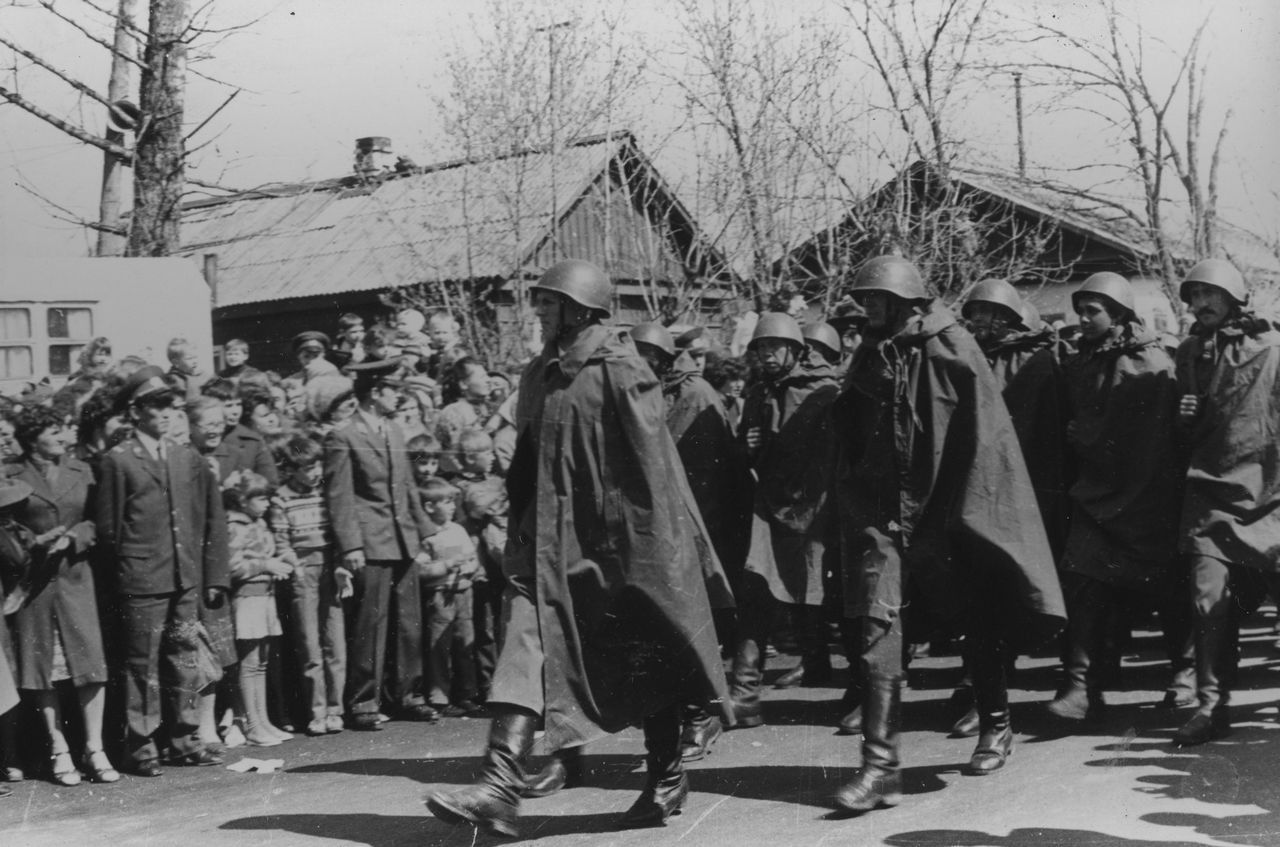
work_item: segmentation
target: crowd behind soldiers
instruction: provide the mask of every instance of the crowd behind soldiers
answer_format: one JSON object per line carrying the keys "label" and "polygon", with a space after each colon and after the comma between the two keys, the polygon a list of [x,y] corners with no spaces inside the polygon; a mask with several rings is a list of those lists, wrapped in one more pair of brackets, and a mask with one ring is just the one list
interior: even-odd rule
{"label": "crowd behind soldiers", "polygon": [[[830,637],[835,622],[851,669],[835,726],[862,739],[862,764],[835,803],[854,815],[900,802],[901,692],[913,642],[959,636],[963,670],[955,735],[977,738],[968,771],[981,776],[1003,768],[1013,747],[1006,678],[1020,651],[1058,639],[1064,679],[1047,712],[1074,725],[1101,715],[1131,607],[1158,611],[1170,670],[1163,706],[1187,710],[1173,741],[1187,747],[1227,734],[1240,619],[1280,588],[1280,329],[1251,311],[1240,271],[1221,259],[1196,264],[1180,287],[1195,322],[1174,351],[1139,319],[1129,282],[1116,273],[1093,274],[1071,297],[1080,330],[1071,340],[1041,319],[1005,280],[979,280],[955,313],[934,298],[910,261],[880,256],[858,269],[851,298],[820,323],[771,312],[760,315],[745,357],[726,357],[705,329],[636,325],[612,356],[639,355],[662,387],[668,432],[716,566],[706,570],[708,612],[730,670],[723,698],[688,696],[680,704],[678,749],[663,754],[645,716],[650,782],[622,825],[660,825],[683,804],[689,787],[681,763],[705,757],[724,731],[765,723],[764,668],[782,629],[792,632],[800,660],[773,687],[833,685]],[[169,347],[170,370],[113,358],[105,338],[84,348],[81,371],[56,393],[23,395],[0,422],[10,481],[2,487],[8,670],[46,730],[45,772],[62,785],[119,778],[104,750],[121,735],[123,765],[138,775],[159,776],[161,763],[214,765],[228,745],[277,746],[292,735],[378,729],[387,718],[424,721],[483,713],[502,638],[508,483],[520,432],[513,375],[490,372],[461,348],[453,316],[404,310],[389,327],[343,315],[335,338],[309,331],[293,339],[300,370],[286,377],[254,370],[244,342],[225,344],[225,370],[209,378],[180,338]],[[436,816],[511,834],[520,799],[583,783],[582,734],[566,733],[541,773],[524,775],[528,725],[500,739],[498,717],[478,789],[433,797]],[[0,748],[9,780],[31,767],[16,743],[20,709],[0,717]],[[57,682],[73,686],[81,715],[64,729]],[[0,666],[0,712],[17,700]],[[163,679],[169,710],[155,704]]]}

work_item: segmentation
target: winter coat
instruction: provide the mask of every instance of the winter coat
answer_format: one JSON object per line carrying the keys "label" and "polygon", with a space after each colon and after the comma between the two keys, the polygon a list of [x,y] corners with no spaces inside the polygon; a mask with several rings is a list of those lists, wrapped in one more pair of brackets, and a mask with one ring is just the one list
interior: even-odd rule
{"label": "winter coat", "polygon": [[1181,551],[1272,572],[1280,572],[1280,325],[1246,314],[1211,335],[1194,325],[1189,336],[1178,348],[1176,357],[1179,393],[1199,396],[1202,411],[1185,434],[1190,453],[1181,526]]}
{"label": "winter coat", "polygon": [[56,639],[60,636],[74,685],[106,682],[107,670],[90,553],[96,539],[95,525],[85,516],[94,482],[89,465],[69,455],[63,459],[52,484],[28,458],[15,476],[31,485],[32,494],[17,511],[17,519],[37,536],[61,525],[73,535],[70,546],[51,556],[38,547],[33,553],[33,571],[27,600],[14,616],[18,650],[19,688],[53,690],[51,677]]}
{"label": "winter coat", "polygon": [[544,710],[549,743],[556,747],[580,743],[622,728],[674,703],[726,702],[724,676],[711,617],[712,604],[732,604],[668,429],[660,386],[623,329],[600,325],[585,327],[562,352],[553,343],[529,364],[521,379],[516,417],[517,445],[508,477],[511,528],[504,563],[509,621],[490,699]]}
{"label": "winter coat", "polygon": [[999,385],[1036,493],[1036,498],[1055,561],[1060,561],[1066,540],[1070,510],[1068,491],[1074,478],[1073,456],[1067,441],[1068,401],[1066,380],[1061,361],[1072,352],[1051,327],[1038,331],[1018,333],[984,346],[984,353]]}
{"label": "winter coat", "polygon": [[1063,363],[1069,386],[1072,422],[1069,437],[1075,456],[1077,478],[1069,492],[1074,509],[1062,568],[1120,586],[1157,589],[1165,583],[1176,552],[1178,500],[1180,494],[1181,464],[1177,456],[1174,430],[1177,396],[1172,363],[1156,337],[1139,322],[1118,326],[1098,344],[1081,339],[1077,352]]}
{"label": "winter coat", "polygon": [[690,358],[682,354],[663,380],[663,392],[667,402],[667,425],[683,464],[687,480],[716,553],[727,572],[732,575],[739,573],[746,555],[751,510],[752,480],[742,451],[719,395],[703,377]]}
{"label": "winter coat", "polygon": [[840,389],[829,364],[801,364],[780,380],[758,382],[747,391],[740,431],[743,443],[751,429],[760,428],[762,444],[750,459],[756,478],[750,546],[745,569],[764,577],[774,598],[784,603],[816,605],[823,603],[823,566],[825,550],[833,529],[828,501],[834,452],[830,408]]}
{"label": "winter coat", "polygon": [[[900,614],[908,588],[940,619],[956,622],[975,612],[996,617],[1009,636],[1036,635],[1061,624],[1066,612],[1046,536],[1032,493],[1033,489],[1000,388],[974,339],[944,306],[935,302],[892,337],[878,341],[870,334],[857,351],[833,412],[841,452],[837,482],[846,582],[846,615],[890,622]],[[902,569],[899,580],[885,580],[881,538],[892,541]]]}

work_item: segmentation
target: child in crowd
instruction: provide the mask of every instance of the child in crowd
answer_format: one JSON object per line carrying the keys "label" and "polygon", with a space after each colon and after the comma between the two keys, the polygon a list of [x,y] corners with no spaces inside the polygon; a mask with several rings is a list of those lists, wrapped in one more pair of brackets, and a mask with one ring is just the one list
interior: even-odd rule
{"label": "child in crowd", "polygon": [[194,400],[203,385],[210,377],[201,370],[198,349],[195,344],[184,338],[176,337],[171,340],[167,349],[167,356],[171,366],[167,374],[174,382],[186,400]]}
{"label": "child in crowd", "polygon": [[293,572],[293,565],[277,555],[275,540],[265,518],[271,503],[272,486],[263,476],[245,470],[227,481],[223,491],[229,526],[230,571],[232,584],[232,609],[239,663],[240,706],[245,725],[243,732],[248,744],[256,746],[275,746],[291,738],[290,734],[272,725],[267,716],[267,671],[272,639],[282,634],[275,599],[275,583],[289,578]]}
{"label": "child in crowd", "polygon": [[395,331],[383,324],[376,324],[366,332],[363,340],[365,361],[393,359],[400,355],[400,350],[395,341],[396,336]]}
{"label": "child in crowd", "polygon": [[397,312],[395,320],[396,344],[402,348],[412,346],[418,349],[420,357],[431,347],[431,339],[422,331],[426,323],[426,319],[420,310],[407,308]]}
{"label": "child in crowd", "polygon": [[472,584],[478,572],[476,550],[465,529],[453,521],[456,508],[457,489],[442,479],[432,478],[418,489],[427,517],[437,529],[426,541],[427,560],[419,562],[419,579],[423,598],[428,650],[429,705],[445,716],[462,716],[478,711],[474,655],[474,634],[472,620]]}
{"label": "child in crowd", "polygon": [[248,364],[250,350],[247,342],[238,338],[227,341],[223,346],[223,357],[224,367],[216,375],[222,379],[229,380],[238,385],[241,379],[262,373]]}
{"label": "child in crowd", "polygon": [[303,698],[312,711],[306,733],[315,736],[343,730],[343,694],[346,676],[345,624],[341,599],[352,596],[352,573],[334,562],[329,516],[321,487],[323,450],[320,444],[306,435],[293,435],[275,454],[283,483],[272,500],[269,522],[275,537],[277,555],[294,566],[293,576],[287,585],[291,601],[291,637],[300,672]]}
{"label": "child in crowd", "polygon": [[495,458],[493,441],[482,428],[470,428],[459,437],[459,455],[460,471],[453,481],[460,491],[458,503],[463,525],[477,550],[480,565],[473,588],[473,623],[478,690],[482,698],[486,697],[496,660],[501,614],[501,601],[505,583],[502,573],[502,552],[506,542],[507,499],[504,480],[492,472]]}
{"label": "child in crowd", "polygon": [[428,434],[414,436],[406,442],[406,449],[409,455],[415,484],[420,488],[429,480],[437,476],[440,463],[440,446],[436,439]]}
{"label": "child in crowd", "polygon": [[329,354],[331,360],[340,367],[344,367],[350,364],[358,364],[364,360],[365,352],[363,344],[366,332],[363,319],[354,313],[345,313],[338,318],[338,331],[335,343]]}

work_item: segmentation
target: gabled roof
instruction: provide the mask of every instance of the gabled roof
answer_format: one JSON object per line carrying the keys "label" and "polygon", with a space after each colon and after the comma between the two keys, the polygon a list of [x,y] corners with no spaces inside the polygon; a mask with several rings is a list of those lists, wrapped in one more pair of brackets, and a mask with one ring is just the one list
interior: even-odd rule
{"label": "gabled roof", "polygon": [[553,223],[563,220],[590,188],[615,168],[663,194],[662,213],[676,219],[678,236],[695,242],[685,254],[700,256],[699,274],[723,275],[725,262],[702,242],[701,232],[627,131],[574,140],[555,153],[530,149],[494,159],[453,161],[386,174],[367,180],[351,177],[304,184],[277,184],[241,194],[187,204],[182,215],[182,255],[198,258],[211,252],[218,256],[218,307],[267,301],[382,289],[437,280],[506,279],[538,271],[527,266],[552,233]]}

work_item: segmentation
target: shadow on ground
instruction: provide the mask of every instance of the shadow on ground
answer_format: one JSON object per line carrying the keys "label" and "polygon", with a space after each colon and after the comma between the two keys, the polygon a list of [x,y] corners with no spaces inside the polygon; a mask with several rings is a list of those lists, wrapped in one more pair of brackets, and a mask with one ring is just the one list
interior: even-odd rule
{"label": "shadow on ground", "polygon": [[1024,828],[1012,830],[1008,835],[996,835],[973,830],[922,830],[895,834],[887,837],[881,843],[895,847],[1027,847],[1032,844],[1047,847],[1152,847],[1158,843],[1160,847],[1203,847],[1202,842],[1164,841],[1159,842],[1126,838],[1093,831],[1055,828]]}

